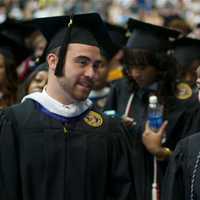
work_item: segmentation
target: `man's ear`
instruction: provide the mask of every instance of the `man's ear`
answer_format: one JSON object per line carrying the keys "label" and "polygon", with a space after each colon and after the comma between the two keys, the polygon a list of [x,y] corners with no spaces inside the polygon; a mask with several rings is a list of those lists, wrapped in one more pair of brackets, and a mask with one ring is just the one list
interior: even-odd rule
{"label": "man's ear", "polygon": [[47,60],[49,67],[49,69],[54,72],[55,72],[58,61],[58,56],[56,54],[52,53],[50,53],[49,55],[48,53]]}

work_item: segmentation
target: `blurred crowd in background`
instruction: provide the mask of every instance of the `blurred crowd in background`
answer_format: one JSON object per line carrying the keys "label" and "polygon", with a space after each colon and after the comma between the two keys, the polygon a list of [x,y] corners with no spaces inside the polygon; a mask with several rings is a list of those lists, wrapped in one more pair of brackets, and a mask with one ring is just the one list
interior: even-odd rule
{"label": "blurred crowd in background", "polygon": [[5,17],[7,16],[18,19],[30,19],[38,17],[43,17],[60,15],[69,13],[74,12],[86,12],[95,11],[100,13],[102,17],[108,21],[114,23],[120,24],[124,24],[128,17],[135,17],[145,21],[151,22],[159,25],[163,24],[171,17],[175,17],[179,16],[182,20],[183,19],[192,27],[196,26],[200,20],[200,2],[196,0],[100,0],[102,1],[96,0],[0,0],[0,22],[4,21]]}
{"label": "blurred crowd in background", "polygon": [[[18,22],[30,21],[35,18],[55,16],[66,15],[73,13],[98,12],[107,23],[116,25],[126,30],[125,32],[121,31],[122,37],[128,36],[127,32],[127,23],[129,18],[133,18],[142,21],[161,26],[173,28],[181,32],[183,36],[187,36],[198,39],[200,38],[200,2],[192,0],[100,0],[23,0],[0,0],[0,19],[1,31],[4,35],[1,39],[1,46],[9,46],[10,43],[17,50],[14,54],[14,61],[18,60],[17,67],[15,77],[22,83],[32,71],[34,71],[40,62],[37,62],[39,57],[42,56],[47,43],[43,35],[37,31],[30,28],[23,28]],[[109,64],[110,68],[111,69],[115,68],[115,70],[108,73],[108,80],[114,80],[123,77],[121,70],[117,71],[116,66],[121,65],[118,60],[122,60],[122,53],[120,51]],[[117,36],[115,42],[122,43],[118,45],[122,47],[126,44],[126,40],[122,41]],[[16,86],[15,79],[9,75],[15,90],[17,89]],[[12,41],[7,41],[4,39],[5,35],[9,36]],[[11,56],[5,55],[4,56],[11,60]],[[25,50],[21,47],[25,45]],[[16,96],[14,101],[11,102],[16,102]],[[18,21],[17,24],[13,21]],[[13,69],[16,67],[9,67]],[[30,49],[31,53],[28,52]]]}

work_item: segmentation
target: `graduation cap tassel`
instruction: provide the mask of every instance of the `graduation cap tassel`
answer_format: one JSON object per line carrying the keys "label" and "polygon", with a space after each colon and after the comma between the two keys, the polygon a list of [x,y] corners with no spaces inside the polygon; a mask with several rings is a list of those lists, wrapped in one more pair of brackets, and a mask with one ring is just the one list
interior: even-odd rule
{"label": "graduation cap tassel", "polygon": [[152,200],[159,200],[158,190],[157,177],[157,160],[156,156],[154,156],[153,163],[154,170],[153,174],[153,178],[152,191]]}
{"label": "graduation cap tassel", "polygon": [[66,31],[65,36],[63,40],[62,45],[59,52],[59,60],[56,68],[55,75],[58,76],[62,76],[63,74],[63,67],[65,63],[65,59],[66,55],[65,55],[67,51],[68,45],[70,41],[71,35],[72,26],[73,22],[73,15],[71,15],[70,18],[70,20],[67,26],[68,26]]}

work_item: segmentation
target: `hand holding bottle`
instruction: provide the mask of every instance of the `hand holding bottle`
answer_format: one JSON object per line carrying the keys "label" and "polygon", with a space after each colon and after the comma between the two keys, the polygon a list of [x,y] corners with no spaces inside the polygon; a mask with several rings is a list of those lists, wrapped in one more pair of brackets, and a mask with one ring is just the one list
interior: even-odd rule
{"label": "hand holding bottle", "polygon": [[148,151],[152,154],[157,156],[158,155],[162,154],[163,149],[162,144],[162,140],[165,134],[168,122],[166,121],[161,125],[160,130],[159,128],[156,132],[151,129],[149,125],[149,121],[147,121],[145,125],[145,129],[142,138],[143,143]]}

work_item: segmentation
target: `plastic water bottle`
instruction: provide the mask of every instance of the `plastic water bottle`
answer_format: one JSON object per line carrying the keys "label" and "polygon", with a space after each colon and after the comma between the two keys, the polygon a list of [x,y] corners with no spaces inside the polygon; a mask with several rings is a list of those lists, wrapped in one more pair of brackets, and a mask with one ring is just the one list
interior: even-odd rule
{"label": "plastic water bottle", "polygon": [[153,131],[157,132],[158,130],[161,126],[163,122],[163,106],[158,103],[158,99],[157,96],[150,96],[149,99],[148,116],[149,126]]}

